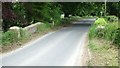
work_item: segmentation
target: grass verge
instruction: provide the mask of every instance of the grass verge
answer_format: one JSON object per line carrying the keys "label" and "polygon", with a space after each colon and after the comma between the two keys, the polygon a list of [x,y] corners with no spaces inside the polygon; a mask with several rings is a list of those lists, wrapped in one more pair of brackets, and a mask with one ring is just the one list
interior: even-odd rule
{"label": "grass verge", "polygon": [[108,41],[102,39],[94,38],[90,40],[89,43],[88,47],[89,47],[91,55],[91,59],[88,61],[88,65],[91,66],[118,66],[119,62],[118,64],[118,47],[115,46],[115,45]]}
{"label": "grass verge", "polygon": [[38,38],[50,32],[55,31],[63,27],[58,26],[60,27],[56,27],[43,30],[44,31],[37,32],[33,34],[26,37],[26,36],[21,38],[21,39],[15,42],[11,43],[1,46],[0,47],[1,47],[0,52],[1,54],[4,53],[14,50],[23,46],[25,43],[33,41]]}

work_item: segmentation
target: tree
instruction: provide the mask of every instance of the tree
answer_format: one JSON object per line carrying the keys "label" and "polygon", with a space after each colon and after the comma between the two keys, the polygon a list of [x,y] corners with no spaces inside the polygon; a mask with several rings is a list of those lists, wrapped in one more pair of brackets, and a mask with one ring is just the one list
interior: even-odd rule
{"label": "tree", "polygon": [[42,2],[19,2],[11,3],[13,2],[9,3],[11,2],[5,2],[2,7],[3,9],[3,15],[2,13],[3,19],[3,29],[4,31],[8,30],[9,27],[13,26],[17,26],[24,27],[31,24],[39,21],[44,22],[51,22],[51,18],[53,19],[52,21],[56,22],[54,23],[59,23],[61,19],[60,17],[61,13],[61,9],[59,8],[61,8],[59,4],[58,3]]}
{"label": "tree", "polygon": [[119,6],[120,3],[118,2],[108,2],[107,5],[107,11],[109,15],[115,15],[119,17],[120,19],[120,10],[119,12],[120,8],[120,4]]}
{"label": "tree", "polygon": [[[105,9],[104,5],[105,6],[104,2],[57,2],[59,3],[55,2],[17,2],[11,3],[13,2],[9,3],[11,2],[6,2],[2,4],[3,6],[2,5],[3,11],[2,9],[3,13],[2,15],[3,19],[3,30],[6,31],[9,27],[13,26],[17,26],[24,27],[31,24],[39,21],[44,22],[48,22],[50,23],[55,22],[55,24],[60,23],[61,18],[60,17],[60,16],[63,12],[65,15],[65,17],[69,17],[69,15],[78,16],[92,16],[90,15],[95,16],[101,16],[101,12],[103,12],[104,14]],[[111,3],[107,3],[107,13],[110,15],[115,15],[119,17],[120,17],[120,14],[119,7],[120,9],[119,2],[114,2],[116,3],[109,2]]]}

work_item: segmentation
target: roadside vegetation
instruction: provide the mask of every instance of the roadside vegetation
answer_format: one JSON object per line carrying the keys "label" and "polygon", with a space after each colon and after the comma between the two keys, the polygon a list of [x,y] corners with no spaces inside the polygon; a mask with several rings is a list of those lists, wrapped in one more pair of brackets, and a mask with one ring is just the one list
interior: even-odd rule
{"label": "roadside vegetation", "polygon": [[118,58],[119,60],[118,50],[120,47],[120,41],[119,43],[120,39],[119,40],[120,36],[120,28],[118,26],[118,17],[114,16],[105,16],[107,17],[98,18],[95,22],[91,27],[89,34],[89,44],[88,46],[90,50],[91,54],[91,58],[89,62],[88,61],[88,65],[93,66],[118,66],[119,63],[117,62],[119,61]]}
{"label": "roadside vegetation", "polygon": [[118,52],[119,54],[118,49],[115,45],[110,42],[103,39],[93,38],[95,39],[91,39],[89,43],[89,47],[91,54],[91,58],[89,62],[88,60],[88,66],[119,66],[119,62],[118,64],[119,58],[118,60],[119,57]]}
{"label": "roadside vegetation", "polygon": [[31,41],[49,32],[55,31],[63,27],[69,26],[71,22],[73,22],[78,20],[81,18],[75,17],[72,17],[68,18],[62,19],[61,23],[63,23],[58,25],[53,25],[50,23],[45,23],[38,26],[37,27],[37,31],[33,34],[32,35],[26,34],[26,32],[24,29],[23,31],[21,27],[20,32],[20,37],[18,37],[18,33],[17,32],[13,30],[9,30],[9,31],[3,33],[2,31],[1,34],[2,32],[1,36],[0,37],[2,37],[2,46],[1,44],[2,49],[0,49],[0,52],[4,53],[15,49],[19,47],[20,47],[27,42]]}
{"label": "roadside vegetation", "polygon": [[[49,32],[58,30],[58,29],[71,25],[72,22],[77,21],[83,18],[98,18],[95,22],[95,24],[91,26],[91,28],[89,34],[89,47],[92,54],[92,57],[90,61],[89,60],[89,65],[92,66],[106,65],[109,66],[118,66],[118,49],[120,46],[120,29],[118,26],[118,16],[120,19],[119,2],[113,2],[115,3],[109,2],[108,2],[106,6],[107,8],[108,9],[104,9],[105,4],[102,2],[59,2],[2,2],[2,31],[0,31],[0,38],[1,45],[0,43],[1,50],[0,48],[0,53],[4,53],[20,47],[24,44],[28,42],[33,41],[37,38]],[[32,24],[38,23],[36,22],[40,22],[44,23],[39,26],[37,26],[37,31],[33,34],[29,35],[28,33],[26,36],[26,31],[25,31],[21,29]],[[9,30],[9,28],[15,26],[21,27],[20,28],[20,37],[18,37],[18,32],[13,31]],[[107,12],[105,17],[100,17],[105,15],[105,10]],[[113,16],[110,15],[115,15]]]}

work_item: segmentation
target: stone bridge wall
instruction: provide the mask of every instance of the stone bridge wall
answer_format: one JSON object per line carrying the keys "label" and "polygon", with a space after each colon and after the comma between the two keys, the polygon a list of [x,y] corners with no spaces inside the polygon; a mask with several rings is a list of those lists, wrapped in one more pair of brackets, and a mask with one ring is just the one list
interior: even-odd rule
{"label": "stone bridge wall", "polygon": [[42,24],[44,23],[39,22],[34,24],[33,24],[23,28],[23,30],[27,31],[29,34],[32,34],[36,32],[37,31],[37,27]]}
{"label": "stone bridge wall", "polygon": [[22,29],[25,33],[25,35],[31,35],[35,33],[36,32],[39,25],[44,24],[40,22],[36,22],[38,23],[32,24],[23,28],[16,26],[10,27],[10,29],[8,30],[12,31],[10,30],[15,31],[18,33],[18,37],[22,36],[20,34],[20,29]]}

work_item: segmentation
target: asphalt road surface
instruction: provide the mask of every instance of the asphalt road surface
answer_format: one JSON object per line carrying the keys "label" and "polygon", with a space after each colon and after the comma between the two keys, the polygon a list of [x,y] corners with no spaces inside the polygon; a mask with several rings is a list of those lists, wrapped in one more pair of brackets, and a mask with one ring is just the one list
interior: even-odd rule
{"label": "asphalt road surface", "polygon": [[[95,19],[84,19],[84,20],[74,23],[75,24],[69,27],[66,27],[62,29],[55,32],[50,33],[45,35],[42,37],[37,39],[37,40],[30,42],[26,44],[25,45],[25,46],[14,51],[5,55],[3,55],[1,59],[2,59],[2,65],[5,66],[75,66],[77,65],[78,67],[81,61],[79,60],[78,60],[81,56],[83,48],[82,50],[82,48],[84,45],[85,38],[88,32],[90,25],[94,20],[95,22]],[[87,21],[87,24],[82,24],[85,23],[86,23]],[[89,21],[89,25],[88,23]]]}

